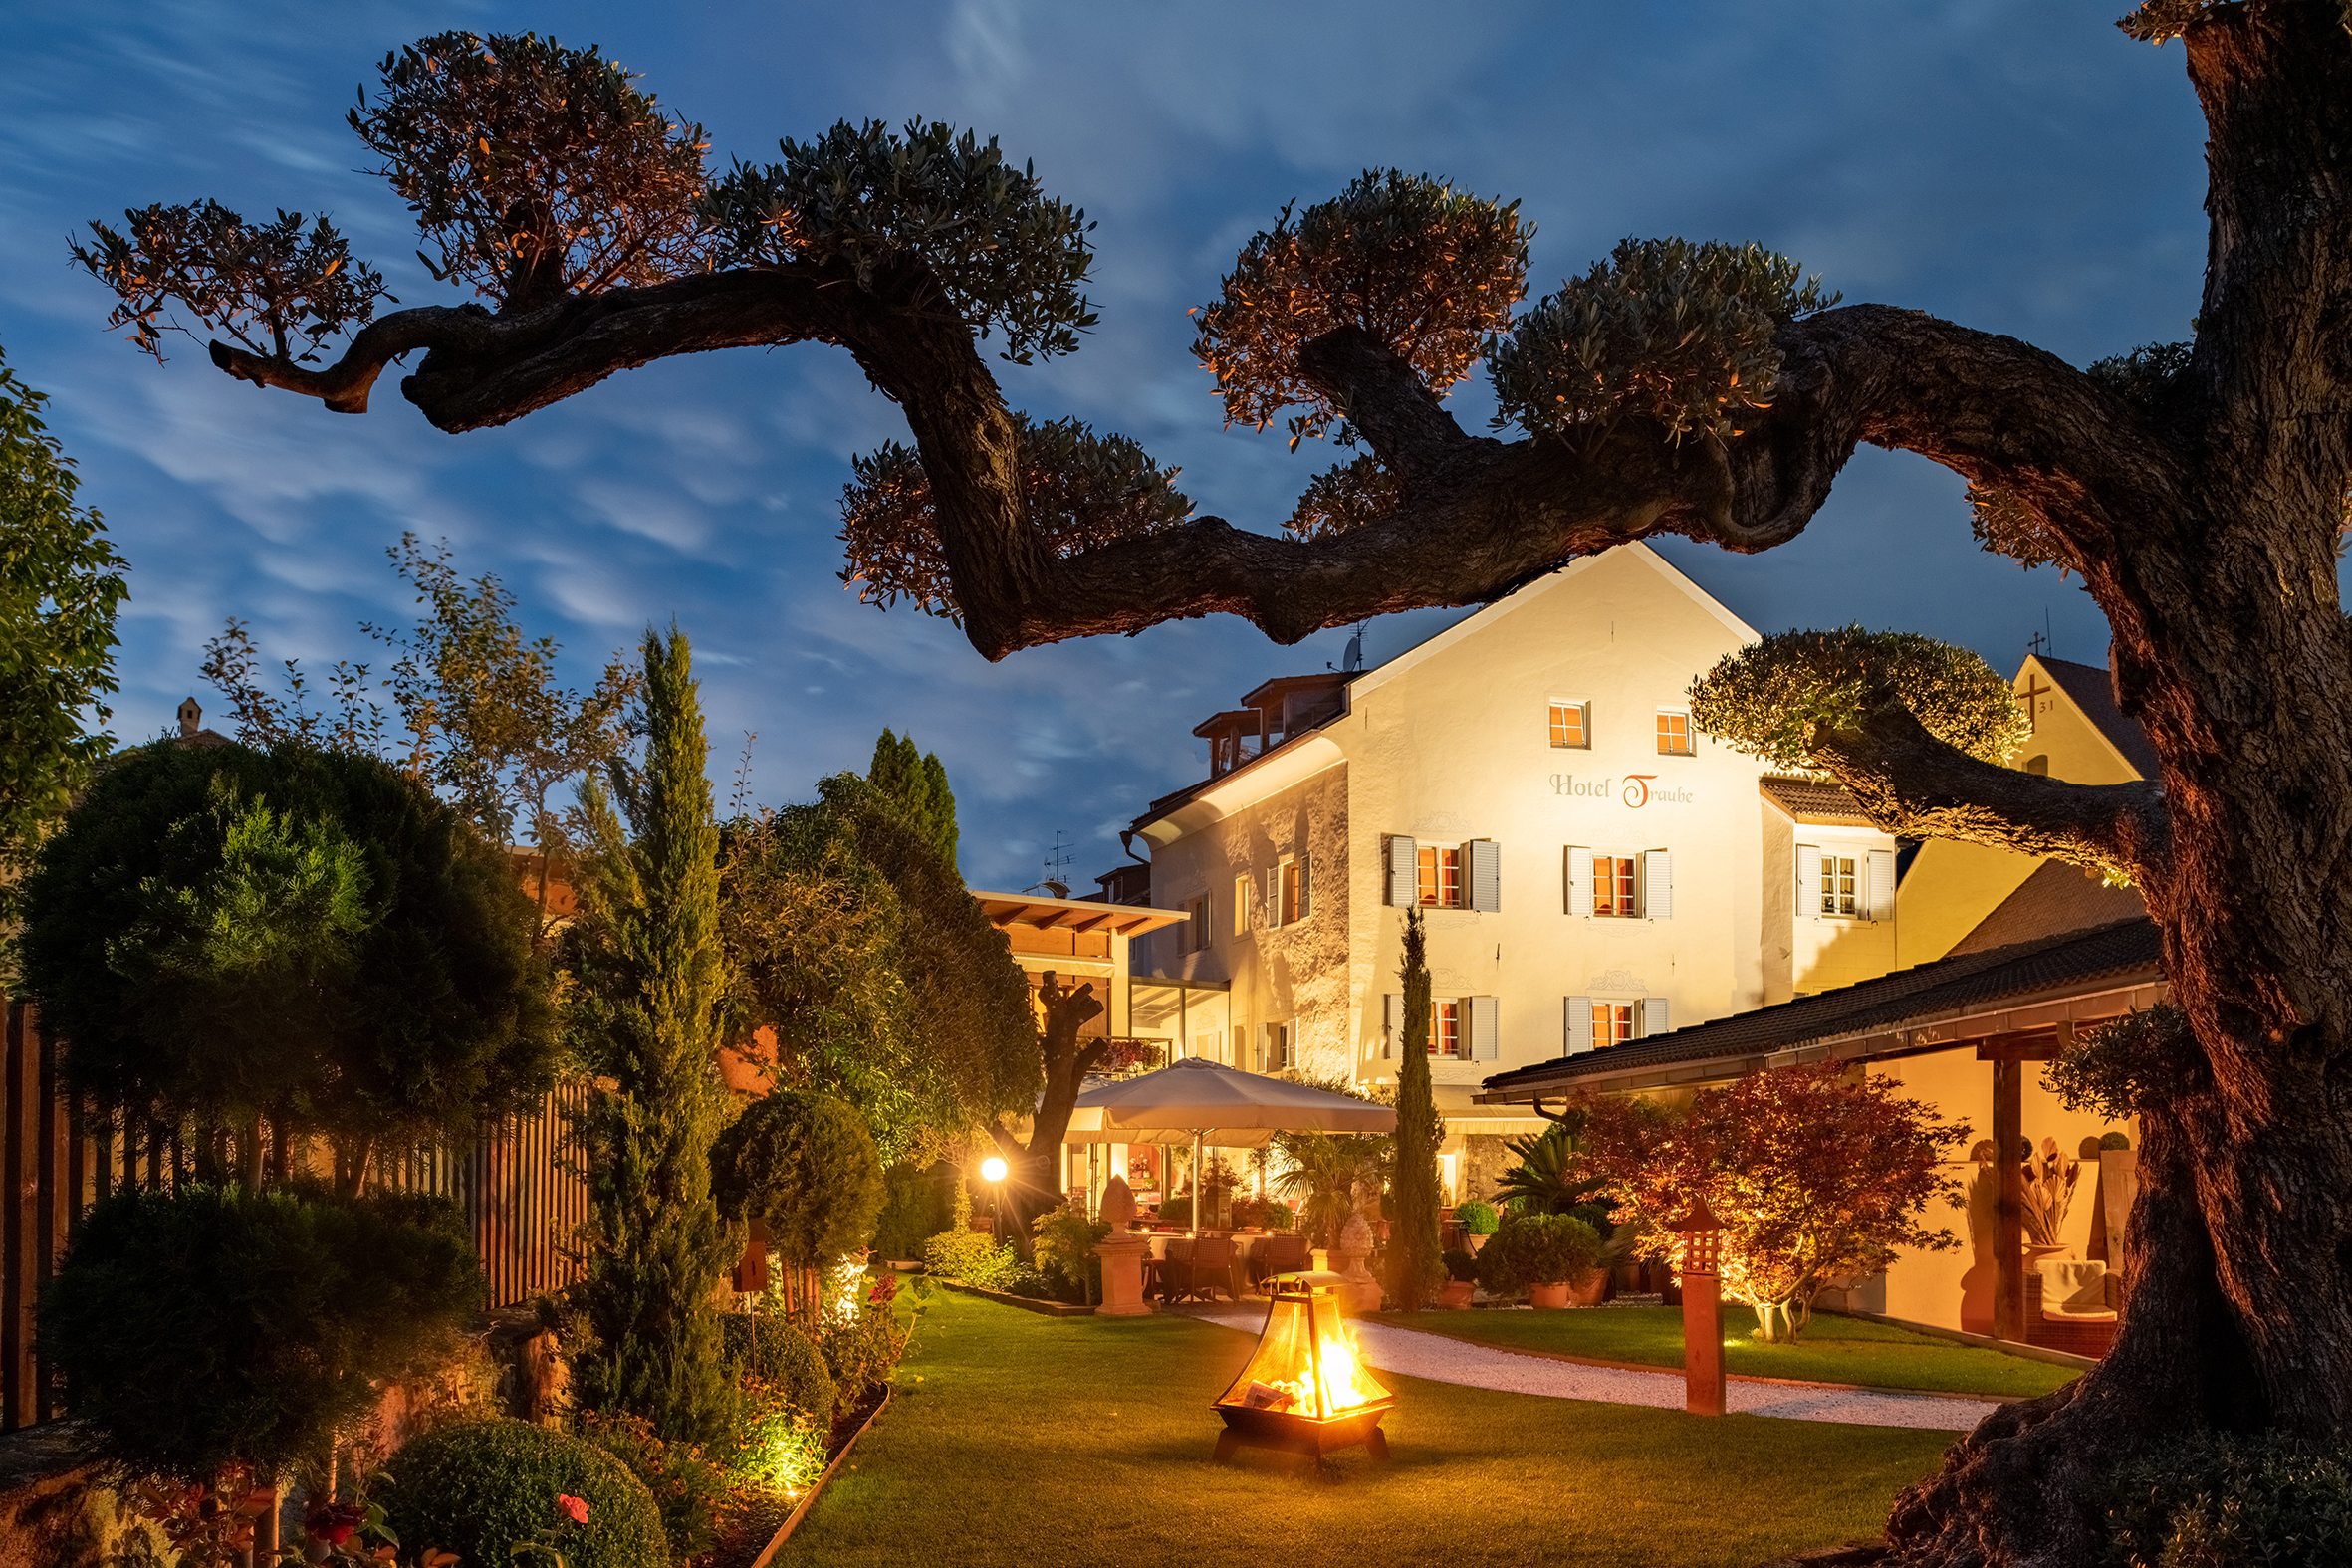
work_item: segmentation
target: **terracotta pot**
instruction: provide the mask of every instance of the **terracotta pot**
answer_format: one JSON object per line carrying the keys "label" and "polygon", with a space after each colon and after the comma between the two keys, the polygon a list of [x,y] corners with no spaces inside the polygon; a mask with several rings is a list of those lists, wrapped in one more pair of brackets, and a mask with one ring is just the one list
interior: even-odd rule
{"label": "terracotta pot", "polygon": [[1610,1281],[1608,1271],[1595,1269],[1582,1281],[1568,1286],[1570,1304],[1581,1307],[1598,1306],[1607,1297]]}
{"label": "terracotta pot", "polygon": [[1475,1257],[1487,1241],[1491,1239],[1491,1234],[1467,1233],[1464,1238],[1465,1249]]}
{"label": "terracotta pot", "polygon": [[1442,1307],[1450,1309],[1466,1308],[1470,1305],[1475,1288],[1475,1281],[1449,1280],[1441,1290],[1437,1304]]}
{"label": "terracotta pot", "polygon": [[1571,1305],[1572,1286],[1565,1282],[1532,1283],[1529,1287],[1529,1304],[1535,1309],[1563,1309]]}

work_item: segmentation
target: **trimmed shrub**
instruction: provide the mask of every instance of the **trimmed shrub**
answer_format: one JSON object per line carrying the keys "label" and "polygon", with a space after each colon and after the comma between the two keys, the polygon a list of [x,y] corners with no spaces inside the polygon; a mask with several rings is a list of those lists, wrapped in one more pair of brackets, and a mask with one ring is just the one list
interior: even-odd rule
{"label": "trimmed shrub", "polygon": [[829,1422],[836,1398],[831,1372],[819,1346],[785,1319],[765,1313],[729,1313],[722,1317],[729,1365],[742,1377],[775,1387],[791,1407],[814,1416],[821,1424]]}
{"label": "trimmed shrub", "polygon": [[1455,1219],[1466,1234],[1491,1235],[1496,1232],[1500,1222],[1497,1212],[1493,1206],[1483,1201],[1473,1199],[1456,1206]]}
{"label": "trimmed shrub", "polygon": [[884,1172],[884,1198],[876,1221],[875,1255],[886,1260],[919,1260],[925,1238],[951,1228],[954,1224],[953,1173],[943,1176],[938,1171],[900,1162]]}
{"label": "trimmed shrub", "polygon": [[713,1197],[728,1218],[765,1221],[772,1244],[790,1260],[820,1266],[865,1247],[872,1238],[882,1200],[881,1170],[865,1120],[846,1102],[823,1095],[779,1088],[753,1102],[718,1138],[711,1150]]}
{"label": "trimmed shrub", "polygon": [[[661,1513],[648,1489],[619,1458],[582,1438],[512,1419],[453,1426],[411,1441],[394,1454],[377,1498],[386,1507],[387,1523],[409,1552],[431,1547],[456,1553],[462,1565],[509,1565],[516,1546],[540,1540],[555,1543],[568,1568],[666,1568],[669,1558]],[[558,1495],[574,1495],[588,1504],[585,1523],[559,1522]]]}
{"label": "trimmed shrub", "polygon": [[656,1506],[671,1560],[682,1564],[702,1556],[718,1543],[718,1514],[728,1503],[728,1477],[696,1445],[664,1442],[643,1417],[591,1412],[584,1416],[579,1436],[622,1462],[647,1490]]}
{"label": "trimmed shrub", "polygon": [[95,1436],[100,1455],[143,1474],[207,1481],[233,1460],[271,1474],[324,1452],[333,1434],[376,1402],[372,1381],[396,1375],[481,1304],[483,1277],[461,1215],[449,1200],[402,1194],[342,1201],[310,1189],[241,1190],[192,1185],[176,1192],[119,1191],[91,1208],[40,1302],[40,1354],[65,1377],[71,1409]]}
{"label": "trimmed shrub", "polygon": [[1591,1272],[1603,1254],[1603,1242],[1588,1223],[1572,1215],[1517,1214],[1506,1220],[1477,1255],[1477,1277],[1491,1295],[1513,1295],[1534,1283],[1576,1283]]}
{"label": "trimmed shrub", "polygon": [[1477,1261],[1473,1254],[1458,1248],[1445,1250],[1442,1260],[1450,1279],[1459,1282],[1473,1282],[1478,1278]]}
{"label": "trimmed shrub", "polygon": [[1109,1235],[1109,1225],[1088,1219],[1083,1213],[1065,1205],[1038,1218],[1034,1227],[1037,1238],[1035,1247],[1036,1267],[1047,1289],[1056,1299],[1072,1303],[1087,1303],[1100,1298],[1100,1259],[1091,1253],[1095,1243]]}
{"label": "trimmed shrub", "polygon": [[2320,1448],[2290,1437],[2197,1435],[2168,1441],[2160,1452],[2116,1471],[2106,1502],[2110,1568],[2239,1568],[2250,1563],[2272,1568],[2315,1568],[2352,1561],[2352,1455],[2340,1448]]}
{"label": "trimmed shrub", "polygon": [[852,1320],[830,1324],[822,1333],[820,1344],[834,1380],[837,1416],[853,1410],[892,1379],[906,1342],[906,1334],[898,1326],[892,1307],[867,1303]]}

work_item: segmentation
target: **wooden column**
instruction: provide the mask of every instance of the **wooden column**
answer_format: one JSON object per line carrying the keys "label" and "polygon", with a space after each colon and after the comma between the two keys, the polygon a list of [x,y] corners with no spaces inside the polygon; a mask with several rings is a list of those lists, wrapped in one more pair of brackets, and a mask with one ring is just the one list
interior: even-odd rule
{"label": "wooden column", "polygon": [[2024,1284],[2022,1268],[2022,1170],[2017,1154],[2021,1136],[2021,1062],[2014,1059],[1993,1061],[1994,1094],[1993,1139],[1999,1184],[1994,1241],[1996,1262],[1994,1337],[2014,1341],[2024,1340]]}

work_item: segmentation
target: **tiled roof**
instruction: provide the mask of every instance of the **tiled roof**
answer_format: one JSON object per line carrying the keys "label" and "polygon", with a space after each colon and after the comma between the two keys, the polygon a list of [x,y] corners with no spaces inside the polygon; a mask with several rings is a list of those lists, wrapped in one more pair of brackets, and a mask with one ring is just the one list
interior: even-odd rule
{"label": "tiled roof", "polygon": [[2115,746],[2143,779],[2155,780],[2158,772],[2157,758],[2140,724],[2120,713],[2113,700],[2111,674],[2105,666],[2091,666],[2042,656],[2039,663],[2097,729]]}
{"label": "tiled roof", "polygon": [[1787,777],[1766,777],[1759,780],[1759,790],[1793,818],[1803,821],[1835,825],[1871,825],[1853,796],[1841,786],[1825,781]]}
{"label": "tiled roof", "polygon": [[1485,1080],[1488,1093],[1571,1087],[1575,1079],[1647,1067],[1744,1058],[1949,1012],[1964,1008],[2159,967],[2160,941],[2157,927],[2143,915],[2096,928],[1940,960],[1833,991],[1500,1074]]}
{"label": "tiled roof", "polygon": [[1949,952],[1946,957],[1977,953],[2062,934],[2081,931],[2146,914],[2144,900],[2136,890],[2106,886],[2099,877],[2063,862],[2046,860]]}

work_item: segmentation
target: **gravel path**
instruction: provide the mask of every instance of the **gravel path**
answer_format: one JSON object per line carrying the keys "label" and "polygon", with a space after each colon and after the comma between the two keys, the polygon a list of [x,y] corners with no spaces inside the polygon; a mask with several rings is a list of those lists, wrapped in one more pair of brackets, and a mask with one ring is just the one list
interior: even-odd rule
{"label": "gravel path", "polygon": [[[1358,1320],[1354,1324],[1360,1351],[1373,1368],[1419,1378],[1500,1391],[1679,1410],[1685,1407],[1685,1382],[1679,1371],[1648,1372],[1584,1365],[1484,1346],[1424,1332]],[[1727,1407],[1732,1412],[1794,1420],[1963,1432],[1973,1429],[1994,1407],[1985,1401],[1732,1379],[1727,1382]],[[1264,1329],[1263,1308],[1189,1310],[1186,1315],[1256,1335]]]}

